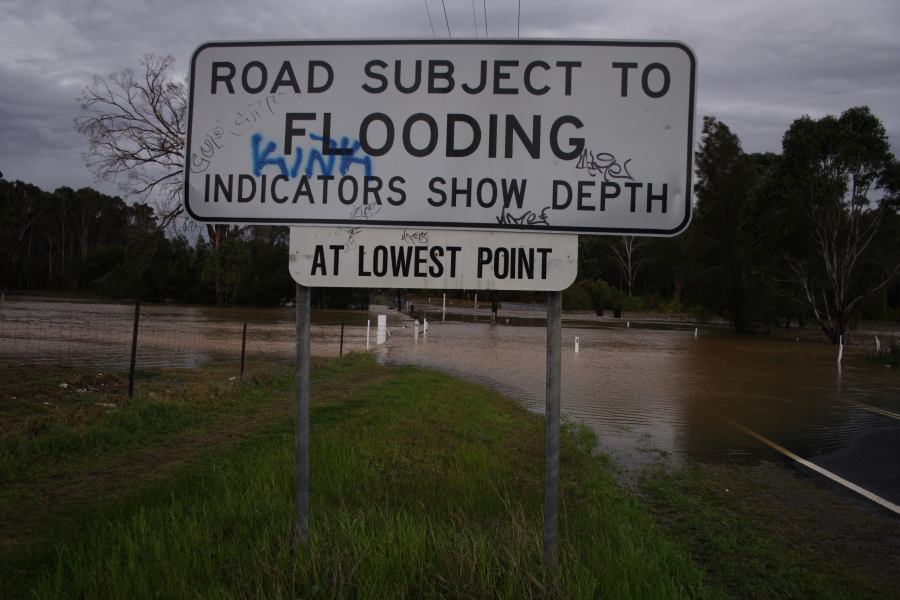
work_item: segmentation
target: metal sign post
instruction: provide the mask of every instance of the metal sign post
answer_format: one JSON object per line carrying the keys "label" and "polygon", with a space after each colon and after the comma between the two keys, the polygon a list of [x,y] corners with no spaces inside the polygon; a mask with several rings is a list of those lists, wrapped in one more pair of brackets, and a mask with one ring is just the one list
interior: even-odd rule
{"label": "metal sign post", "polygon": [[550,291],[547,296],[547,362],[546,367],[545,444],[544,503],[543,525],[544,537],[544,557],[548,568],[555,569],[557,561],[558,547],[558,522],[560,487],[559,463],[560,459],[560,404],[561,360],[561,328],[562,294],[558,291]]}
{"label": "metal sign post", "polygon": [[308,538],[310,505],[309,498],[310,456],[309,431],[310,365],[310,288],[297,284],[296,289],[296,361],[295,384],[296,406],[295,453],[295,510],[294,547],[305,545]]}

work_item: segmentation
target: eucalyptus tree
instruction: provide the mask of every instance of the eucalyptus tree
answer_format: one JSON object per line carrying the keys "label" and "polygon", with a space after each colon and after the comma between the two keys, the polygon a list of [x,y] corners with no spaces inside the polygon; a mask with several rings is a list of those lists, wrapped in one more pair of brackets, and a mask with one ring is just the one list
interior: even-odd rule
{"label": "eucalyptus tree", "polygon": [[835,344],[847,331],[852,317],[866,299],[886,286],[900,273],[900,247],[897,240],[884,239],[882,230],[887,217],[893,218],[897,209],[897,163],[890,150],[884,126],[867,106],[847,109],[838,117],[829,115],[816,120],[806,115],[794,121],[783,137],[783,153],[778,172],[769,183],[761,200],[769,214],[767,220],[778,228],[762,239],[772,252],[778,252],[784,278],[789,284],[795,299],[807,308],[827,337]]}
{"label": "eucalyptus tree", "polygon": [[697,181],[695,185],[696,204],[692,226],[688,231],[689,245],[693,253],[694,270],[697,283],[703,290],[702,304],[727,314],[731,319],[737,333],[752,331],[751,280],[751,265],[749,257],[749,241],[745,233],[746,208],[751,194],[759,179],[758,163],[742,150],[739,138],[725,124],[710,116],[705,116],[700,146],[695,155]]}

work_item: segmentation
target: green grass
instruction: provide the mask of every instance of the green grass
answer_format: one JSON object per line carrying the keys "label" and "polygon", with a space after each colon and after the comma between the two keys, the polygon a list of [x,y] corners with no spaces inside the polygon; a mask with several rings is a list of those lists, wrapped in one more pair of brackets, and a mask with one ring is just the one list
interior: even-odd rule
{"label": "green grass", "polygon": [[198,460],[157,481],[141,482],[136,495],[74,528],[56,542],[53,562],[32,564],[37,576],[33,597],[262,597],[382,598],[457,597],[665,598],[718,596],[683,550],[662,533],[650,515],[634,498],[614,483],[608,459],[593,455],[594,438],[583,429],[565,430],[562,441],[562,495],[560,561],[555,577],[543,567],[542,550],[543,421],[495,392],[439,374],[415,369],[378,367],[366,356],[331,362],[332,373],[313,384],[310,542],[292,554],[293,427],[290,410],[291,385],[281,380],[256,384],[254,394],[283,397],[284,414],[240,439],[205,451]]}
{"label": "green grass", "polygon": [[[217,421],[255,412],[273,390],[285,393],[293,388],[293,372],[278,363],[259,363],[242,384],[238,379],[236,365],[218,365],[200,369],[147,372],[138,378],[134,400],[127,398],[127,379],[112,373],[87,374],[71,369],[52,367],[3,366],[8,376],[0,388],[0,456],[0,482],[15,480],[43,467],[73,456],[118,452],[152,443],[186,430],[213,427]],[[334,362],[319,361],[314,378],[321,381],[338,375],[347,368]]]}
{"label": "green grass", "polygon": [[[244,385],[236,381],[237,365],[219,365],[195,369],[147,373],[138,381],[134,400],[127,400],[125,379],[118,375],[44,366],[24,367],[4,364],[0,390],[0,463],[0,597],[24,597],[37,571],[56,560],[54,545],[96,524],[111,520],[172,495],[171,476],[211,461],[216,452],[254,436],[292,413],[293,372],[282,364],[257,363],[247,374]],[[342,386],[371,375],[376,366],[363,368],[350,362],[314,362],[314,383],[323,387],[316,401],[327,402]]]}
{"label": "green grass", "polygon": [[672,538],[679,540],[691,557],[709,573],[709,581],[735,598],[884,598],[896,596],[900,579],[897,563],[900,550],[900,523],[890,515],[882,514],[847,494],[841,494],[780,465],[763,463],[755,466],[732,464],[695,464],[672,474],[659,471],[646,474],[641,484],[646,500]]}

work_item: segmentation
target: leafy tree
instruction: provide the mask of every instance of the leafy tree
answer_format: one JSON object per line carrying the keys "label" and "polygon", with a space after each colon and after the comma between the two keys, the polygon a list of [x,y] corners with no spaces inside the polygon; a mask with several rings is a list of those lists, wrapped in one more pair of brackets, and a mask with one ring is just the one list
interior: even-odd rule
{"label": "leafy tree", "polygon": [[280,305],[293,298],[295,291],[295,285],[289,274],[288,262],[289,254],[289,227],[249,227],[241,235],[242,242],[252,257],[252,267],[242,278],[241,285],[236,295],[236,302],[243,304],[268,305]]}
{"label": "leafy tree", "polygon": [[141,298],[160,299],[160,285],[164,279],[159,276],[160,267],[168,267],[163,262],[155,260],[160,247],[166,248],[168,243],[157,224],[153,209],[145,204],[139,203],[125,210],[127,225],[125,231],[125,242],[119,258],[111,270],[96,280],[98,290],[105,295],[116,298]]}
{"label": "leafy tree", "polygon": [[767,213],[765,219],[774,229],[762,242],[778,250],[782,276],[795,300],[806,307],[827,337],[835,344],[847,330],[854,313],[868,297],[888,286],[900,270],[900,254],[896,240],[886,240],[879,236],[889,214],[896,210],[897,189],[893,184],[897,168],[883,125],[867,107],[850,108],[838,117],[829,115],[817,120],[805,116],[793,122],[783,139],[783,158],[762,199]]}
{"label": "leafy tree", "polygon": [[74,190],[63,186],[51,194],[24,182],[0,182],[0,286],[7,288],[32,289],[62,289],[79,290],[92,289],[96,278],[107,272],[120,255],[120,247],[124,246],[127,227],[127,208],[121,198],[107,196],[89,188]]}
{"label": "leafy tree", "polygon": [[242,284],[246,281],[253,266],[251,254],[247,246],[238,236],[228,239],[217,247],[212,247],[202,267],[202,276],[205,282],[215,284],[216,294],[216,304],[221,307],[236,303]]}
{"label": "leafy tree", "polygon": [[700,147],[695,156],[697,180],[695,187],[697,202],[689,237],[697,266],[696,275],[704,288],[704,303],[711,308],[724,312],[731,318],[736,332],[743,333],[752,331],[751,272],[748,248],[750,243],[745,233],[745,209],[751,193],[760,176],[752,158],[743,153],[738,137],[723,123],[708,115],[704,120]]}
{"label": "leafy tree", "polygon": [[18,181],[12,183],[0,179],[0,278],[0,289],[29,288],[35,280],[36,273],[34,266],[38,261],[36,255],[39,250],[36,244],[43,246],[41,237],[45,216],[49,208],[49,194],[35,186]]}
{"label": "leafy tree", "polygon": [[583,235],[578,237],[578,280],[588,279],[589,280],[606,277],[610,269],[614,268],[603,236]]}

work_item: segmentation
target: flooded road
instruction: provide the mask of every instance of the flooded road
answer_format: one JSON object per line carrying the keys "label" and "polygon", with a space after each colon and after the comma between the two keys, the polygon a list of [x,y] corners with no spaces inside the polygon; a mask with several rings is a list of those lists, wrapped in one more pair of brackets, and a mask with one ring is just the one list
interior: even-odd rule
{"label": "flooded road", "polygon": [[[663,457],[674,467],[690,460],[736,459],[751,462],[773,457],[773,451],[729,422],[741,425],[897,504],[900,499],[900,372],[868,360],[869,342],[848,346],[839,367],[835,346],[809,340],[766,336],[736,337],[724,327],[700,327],[696,336],[693,324],[655,316],[635,321],[581,315],[563,318],[562,408],[564,417],[585,423],[598,433],[601,447],[632,472]],[[366,321],[372,320],[371,346],[374,350],[376,314],[386,312],[391,336],[376,352],[386,362],[431,367],[497,388],[537,412],[543,411],[546,355],[543,307],[505,305],[494,325],[484,307],[477,312],[452,306],[442,322],[439,305],[416,307],[430,312],[428,333],[416,336],[411,318],[380,306],[369,311],[313,311],[312,354],[337,357],[344,322],[343,352],[366,350]],[[128,365],[134,306],[9,297],[0,307],[0,361],[57,362],[121,369]],[[294,309],[232,309],[163,305],[143,305],[138,354],[138,367],[188,367],[214,360],[239,360],[243,322],[248,323],[247,358],[292,358],[294,351]],[[574,337],[580,337],[580,352],[574,353]]]}
{"label": "flooded road", "polygon": [[[628,328],[625,319],[585,317],[563,319],[562,408],[564,416],[587,424],[598,433],[601,446],[627,468],[639,468],[662,457],[675,466],[687,460],[717,460],[725,457],[753,462],[774,452],[729,422],[736,422],[898,504],[900,499],[900,372],[868,360],[869,346],[861,342],[846,348],[841,366],[837,361],[837,348],[831,344],[766,336],[734,336],[725,327],[698,329],[688,323],[634,323]],[[439,311],[425,336],[392,336],[383,352],[387,361],[422,365],[447,371],[497,387],[536,411],[544,410],[545,328],[512,325],[529,320],[540,322],[541,312],[532,311],[501,310],[497,325],[491,325],[487,315],[453,314],[442,323]],[[580,337],[580,352],[574,352],[574,337]],[[504,313],[512,315],[508,326]]]}

